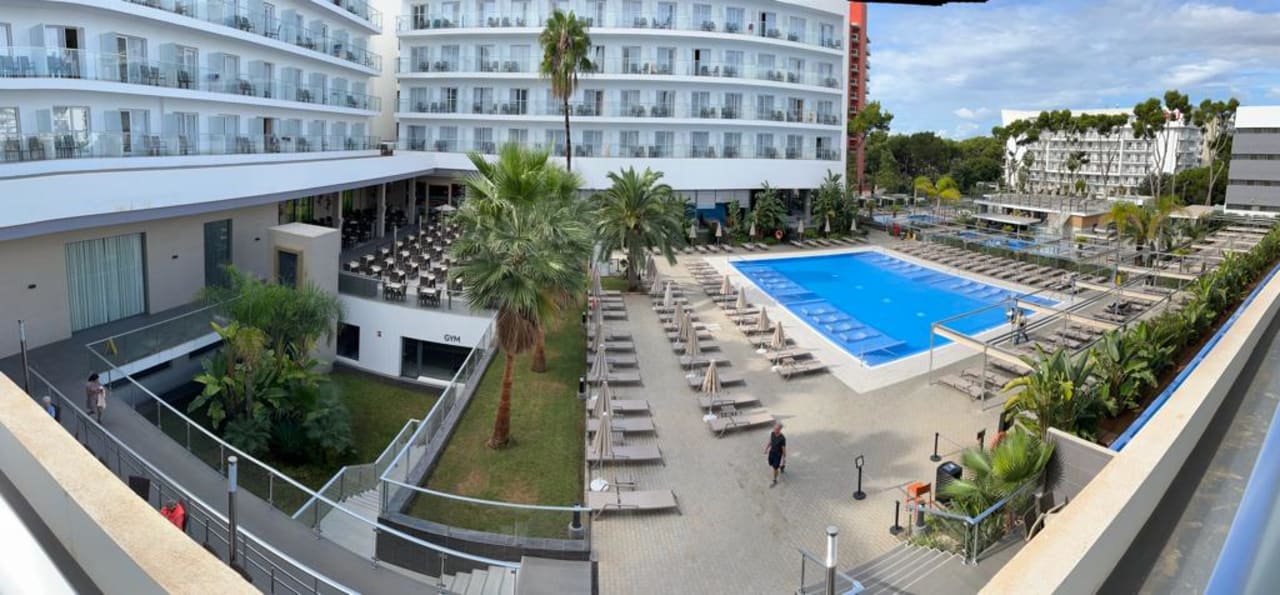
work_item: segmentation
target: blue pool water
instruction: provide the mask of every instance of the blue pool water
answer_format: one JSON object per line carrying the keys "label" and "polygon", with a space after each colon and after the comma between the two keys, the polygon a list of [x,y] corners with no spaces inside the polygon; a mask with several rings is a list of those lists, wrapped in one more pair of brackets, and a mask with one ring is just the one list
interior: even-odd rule
{"label": "blue pool water", "polygon": [[[880,365],[929,350],[931,323],[1005,301],[1014,296],[1036,303],[1051,305],[1054,301],[1036,296],[1024,297],[1019,293],[924,267],[878,252],[870,251],[844,254],[733,262],[738,271],[818,332],[870,366]],[[984,312],[947,323],[950,328],[970,334],[992,329],[1006,322],[1004,308],[993,308]],[[936,338],[935,345],[945,344],[947,340]]]}
{"label": "blue pool water", "polygon": [[906,215],[900,214],[896,217],[891,214],[880,214],[873,217],[876,222],[882,225],[891,225],[896,222],[902,225],[906,225],[910,223],[920,224],[939,223],[944,222],[943,218],[930,214],[916,214]]}

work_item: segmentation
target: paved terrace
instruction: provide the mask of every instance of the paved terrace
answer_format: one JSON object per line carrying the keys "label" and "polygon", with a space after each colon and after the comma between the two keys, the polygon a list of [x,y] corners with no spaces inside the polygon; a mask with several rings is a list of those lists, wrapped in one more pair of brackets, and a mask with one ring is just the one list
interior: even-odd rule
{"label": "paved terrace", "polygon": [[[626,295],[628,318],[609,325],[633,334],[643,386],[613,387],[616,399],[648,398],[658,435],[646,437],[627,435],[627,444],[657,443],[663,451],[665,464],[606,467],[604,477],[635,478],[639,489],[674,489],[683,514],[608,513],[594,524],[594,538],[600,561],[600,588],[603,593],[672,592],[706,593],[794,591],[799,585],[800,548],[822,555],[826,525],[840,528],[840,568],[853,568],[894,549],[900,541],[889,534],[895,500],[904,498],[903,486],[914,481],[932,481],[937,464],[929,462],[934,431],[942,432],[943,460],[954,460],[962,446],[972,446],[977,430],[995,433],[1000,404],[990,399],[985,407],[947,388],[928,385],[923,375],[880,389],[858,393],[834,375],[867,374],[850,363],[820,356],[835,372],[785,381],[696,285],[682,264],[672,268],[660,262],[659,271],[680,281],[693,307],[733,365],[720,370],[746,376],[746,386],[725,388],[728,394],[752,394],[784,424],[788,442],[788,471],[776,487],[770,488],[770,471],[763,455],[768,429],[745,430],[717,439],[709,430],[647,295]],[[818,336],[784,320],[788,335],[802,348],[820,348]],[[851,499],[856,477],[854,457],[865,455],[864,501]],[[968,357],[943,371],[974,365],[978,358]],[[923,575],[896,584],[903,589]],[[748,295],[757,304],[763,303],[759,294]],[[793,252],[776,246],[770,253]]]}

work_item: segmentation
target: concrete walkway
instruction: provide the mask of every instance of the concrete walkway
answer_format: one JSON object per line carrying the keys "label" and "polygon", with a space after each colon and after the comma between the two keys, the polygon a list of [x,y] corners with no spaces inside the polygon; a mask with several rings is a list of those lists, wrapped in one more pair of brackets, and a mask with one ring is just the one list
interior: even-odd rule
{"label": "concrete walkway", "polygon": [[[287,555],[350,588],[365,593],[397,593],[420,592],[428,588],[426,584],[361,557],[330,541],[246,491],[241,489],[238,498],[237,516],[241,525]],[[127,406],[117,403],[113,407],[109,405],[103,421],[104,427],[157,468],[208,504],[226,515],[227,497],[226,479]],[[82,346],[90,341],[180,314],[180,310],[124,321],[32,351],[30,355],[31,366],[47,378],[74,403],[82,403],[91,354]],[[21,361],[16,356],[0,360],[0,371],[22,385]]]}
{"label": "concrete walkway", "polygon": [[[600,562],[600,585],[602,593],[675,592],[720,593],[725,592],[780,593],[799,587],[800,547],[820,554],[827,524],[841,529],[840,568],[850,568],[888,552],[900,542],[887,531],[893,523],[894,501],[904,497],[903,486],[914,481],[931,482],[937,465],[929,461],[935,431],[941,432],[944,460],[954,459],[962,446],[973,446],[977,430],[996,431],[999,406],[989,400],[985,409],[956,392],[927,384],[921,376],[874,392],[858,393],[829,373],[785,382],[713,303],[692,282],[682,265],[672,269],[661,263],[660,271],[684,282],[686,294],[733,364],[722,369],[746,376],[747,384],[727,392],[753,395],[783,423],[788,440],[788,469],[782,481],[773,488],[763,451],[768,431],[762,428],[716,438],[704,425],[701,412],[646,295],[627,295],[628,320],[612,323],[633,333],[644,386],[616,388],[616,398],[648,398],[658,433],[656,437],[628,439],[627,443],[657,443],[662,449],[666,465],[633,466],[618,470],[619,478],[633,477],[642,489],[674,489],[684,514],[610,514],[595,522],[593,535]],[[856,477],[854,457],[865,455],[864,501],[851,499]],[[972,357],[943,371],[974,364]],[[817,347],[796,336],[798,347]]]}

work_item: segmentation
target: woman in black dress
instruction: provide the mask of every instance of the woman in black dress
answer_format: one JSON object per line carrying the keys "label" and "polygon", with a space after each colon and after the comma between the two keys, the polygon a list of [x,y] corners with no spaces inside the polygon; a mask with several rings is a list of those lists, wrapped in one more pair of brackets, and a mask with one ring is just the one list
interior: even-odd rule
{"label": "woman in black dress", "polygon": [[773,471],[773,475],[771,487],[777,484],[778,478],[780,472],[785,472],[786,450],[786,439],[782,432],[783,427],[781,423],[775,423],[768,441],[765,446],[765,451],[769,465]]}

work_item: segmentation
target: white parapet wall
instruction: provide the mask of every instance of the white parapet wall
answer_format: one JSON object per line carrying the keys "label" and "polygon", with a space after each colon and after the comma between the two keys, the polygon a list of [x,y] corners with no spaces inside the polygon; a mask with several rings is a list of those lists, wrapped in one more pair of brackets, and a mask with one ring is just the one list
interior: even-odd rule
{"label": "white parapet wall", "polygon": [[91,580],[104,593],[126,593],[136,595],[175,593],[259,593],[256,589],[162,517],[98,461],[6,376],[0,374],[0,468]]}
{"label": "white parapet wall", "polygon": [[1045,530],[1022,549],[983,589],[982,594],[1035,593],[1083,594],[1097,592],[1145,525],[1206,429],[1280,307],[1280,275],[1275,275],[1265,284],[1191,374],[1186,378],[1144,428],[1114,457]]}

